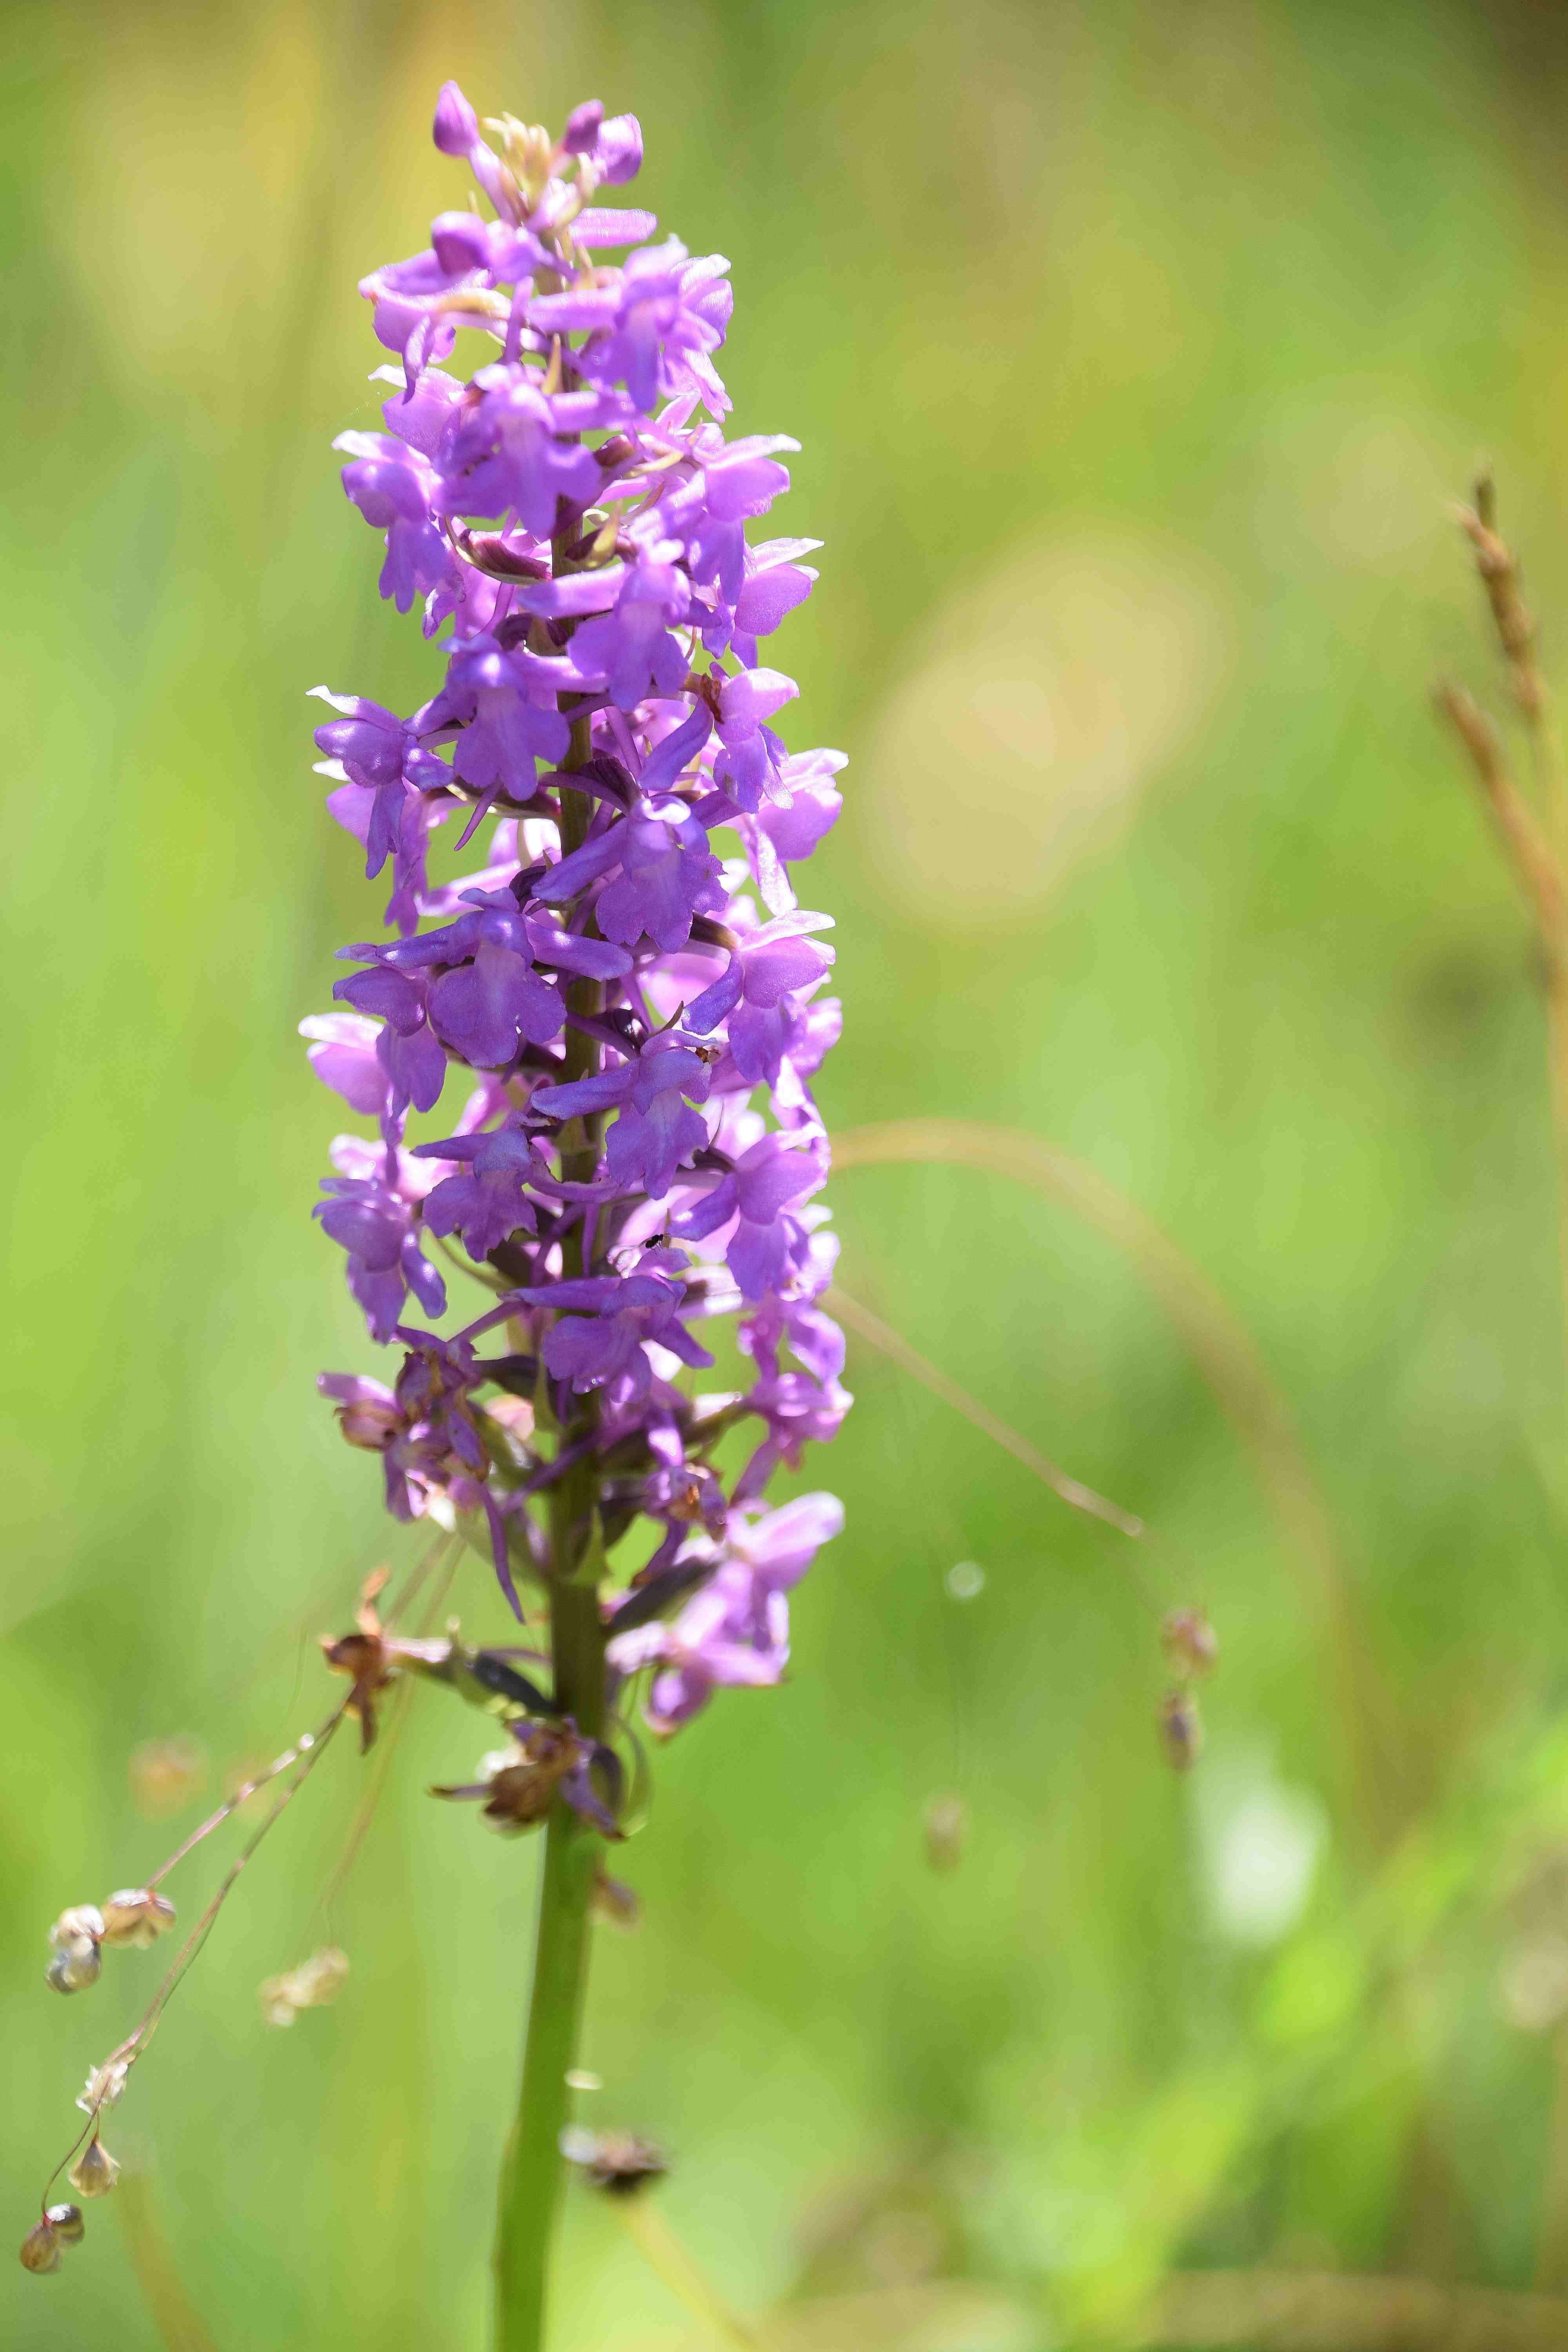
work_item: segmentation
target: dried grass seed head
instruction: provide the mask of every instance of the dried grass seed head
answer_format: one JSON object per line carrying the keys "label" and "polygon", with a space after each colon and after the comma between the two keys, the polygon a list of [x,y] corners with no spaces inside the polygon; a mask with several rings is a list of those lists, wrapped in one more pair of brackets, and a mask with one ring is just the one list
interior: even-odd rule
{"label": "dried grass seed head", "polygon": [[265,1980],[258,1990],[264,2021],[279,2029],[289,2028],[302,2011],[332,2002],[345,1981],[351,1967],[346,1953],[332,1946],[317,1951],[295,1969]]}
{"label": "dried grass seed head", "polygon": [[156,1818],[178,1810],[205,1784],[208,1769],[207,1756],[199,1742],[189,1737],[179,1736],[142,1742],[130,1754],[127,1769],[132,1796],[140,1811]]}
{"label": "dried grass seed head", "polygon": [[68,2175],[68,2183],[79,2196],[89,2200],[108,2194],[114,2188],[120,2173],[120,2164],[107,2152],[96,2132]]}
{"label": "dried grass seed head", "polygon": [[129,2072],[129,2060],[117,2056],[106,2061],[89,2074],[83,2093],[79,2095],[75,2105],[85,2113],[94,2115],[117,2103],[122,2093]]}
{"label": "dried grass seed head", "polygon": [[101,1941],[108,1945],[140,1949],[149,1948],[175,1923],[175,1906],[167,1898],[147,1887],[119,1890],[105,1900],[101,1913]]}

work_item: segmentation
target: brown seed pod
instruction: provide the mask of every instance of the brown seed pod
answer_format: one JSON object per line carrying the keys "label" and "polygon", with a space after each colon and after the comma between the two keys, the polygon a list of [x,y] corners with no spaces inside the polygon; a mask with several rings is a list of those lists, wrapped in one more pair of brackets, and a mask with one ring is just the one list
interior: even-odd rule
{"label": "brown seed pod", "polygon": [[97,1981],[101,1969],[100,1948],[98,1939],[85,1934],[58,1941],[46,1972],[46,1981],[52,1990],[68,1994],[89,1988]]}
{"label": "brown seed pod", "polygon": [[74,2203],[63,2202],[47,2207],[45,2219],[61,2245],[73,2245],[81,2242],[85,2234],[85,2221],[80,2208]]}
{"label": "brown seed pod", "polygon": [[110,2155],[95,2134],[68,2175],[68,2182],[80,2197],[91,2200],[107,2194],[114,2188],[121,2169],[119,2163]]}
{"label": "brown seed pod", "polygon": [[145,1888],[120,1890],[108,1897],[102,1906],[102,1940],[106,1944],[141,1949],[148,1948],[175,1922],[175,1907],[165,1896]]}
{"label": "brown seed pod", "polygon": [[47,2274],[59,2270],[61,2258],[58,2234],[47,2221],[44,2220],[36,2224],[22,2242],[19,2258],[24,2268],[36,2274]]}

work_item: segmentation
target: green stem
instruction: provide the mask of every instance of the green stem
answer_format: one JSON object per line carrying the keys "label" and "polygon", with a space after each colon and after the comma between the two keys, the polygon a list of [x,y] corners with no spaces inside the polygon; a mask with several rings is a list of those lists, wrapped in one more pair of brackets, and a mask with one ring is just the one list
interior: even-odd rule
{"label": "green stem", "polygon": [[562,2177],[560,2140],[568,2115],[569,2092],[566,2077],[574,2059],[584,1992],[589,1901],[597,1862],[592,1834],[567,1808],[558,1803],[548,1822],[539,1905],[534,1962],[520,2103],[502,2162],[495,2263],[497,2352],[540,2352],[543,2344],[547,2273]]}
{"label": "green stem", "polygon": [[[494,2263],[497,2352],[543,2352],[549,2262],[562,2179],[561,2136],[569,2114],[568,2074],[574,2062],[585,1989],[590,1901],[598,1864],[596,1835],[559,1799],[547,1822],[520,2101],[502,2161]],[[551,1640],[555,1704],[591,1739],[602,1730],[605,1706],[604,1633],[595,1584],[573,1582],[591,1522],[599,1468],[591,1451],[551,1489]],[[563,1171],[570,1180],[591,1176],[599,1153],[597,1122],[584,1120],[563,1153]],[[593,807],[588,794],[563,787],[561,826],[563,852],[580,845]],[[596,1066],[596,1047],[581,1032],[567,1029],[564,1076],[577,1079]],[[589,1015],[601,1010],[597,984],[578,979],[567,990],[572,1010]],[[587,721],[574,723],[567,770],[582,766],[591,750]],[[585,1272],[581,1223],[563,1249],[565,1275]],[[592,1428],[592,1398],[560,1438],[563,1447]]]}

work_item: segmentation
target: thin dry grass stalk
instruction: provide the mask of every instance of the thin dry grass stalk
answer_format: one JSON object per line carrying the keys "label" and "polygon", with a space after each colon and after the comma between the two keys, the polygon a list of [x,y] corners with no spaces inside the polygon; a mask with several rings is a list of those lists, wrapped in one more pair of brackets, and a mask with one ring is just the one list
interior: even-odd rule
{"label": "thin dry grass stalk", "polygon": [[1211,1392],[1250,1459],[1283,1537],[1305,1606],[1324,1638],[1353,1782],[1350,1822],[1379,1822],[1379,1844],[1390,1834],[1389,1799],[1397,1783],[1387,1769],[1386,1707],[1363,1637],[1328,1510],[1287,1404],[1249,1331],[1211,1281],[1141,1208],[1089,1165],[1047,1140],[985,1123],[931,1118],[887,1122],[842,1132],[832,1139],[835,1170],[897,1163],[964,1167],[1021,1181],[1086,1220],[1123,1253],[1170,1316]]}
{"label": "thin dry grass stalk", "polygon": [[[1464,688],[1440,680],[1433,699],[1462,748],[1513,880],[1534,925],[1544,978],[1551,1104],[1557,1181],[1558,1244],[1565,1344],[1568,1340],[1568,797],[1552,697],[1541,665],[1536,619],[1524,599],[1518,557],[1497,530],[1496,488],[1489,468],[1483,468],[1475,485],[1474,507],[1457,506],[1454,516],[1472,550],[1512,698],[1529,733],[1540,811],[1516,787],[1500,732]],[[1559,2038],[1536,2269],[1537,2285],[1560,2286],[1568,2277],[1568,2075]],[[1568,2305],[1559,2305],[1558,2335],[1542,2340],[1568,2343]],[[1500,2335],[1484,2340],[1500,2344],[1516,2340]]]}
{"label": "thin dry grass stalk", "polygon": [[835,1284],[827,1302],[844,1322],[1034,1474],[1069,1507],[1100,1520],[1131,1538],[1141,1538],[1145,1533],[1143,1522],[1069,1474],[919,1351],[902,1335]]}
{"label": "thin dry grass stalk", "polygon": [[1559,1244],[1565,1331],[1568,1335],[1568,885],[1563,871],[1568,845],[1568,799],[1552,698],[1540,664],[1538,633],[1533,614],[1523,600],[1517,556],[1497,531],[1496,490],[1490,473],[1483,470],[1475,486],[1475,506],[1455,508],[1456,520],[1471,546],[1514,702],[1528,730],[1542,809],[1539,814],[1514,782],[1501,734],[1465,688],[1444,679],[1433,688],[1436,706],[1461,745],[1507,864],[1535,928],[1544,970],[1552,1120],[1557,1169]]}
{"label": "thin dry grass stalk", "polygon": [[150,2180],[142,2174],[126,2169],[118,2185],[118,2209],[129,2260],[164,2352],[216,2352],[216,2344],[186,2289],[161,2225]]}
{"label": "thin dry grass stalk", "polygon": [[[1562,765],[1552,694],[1540,663],[1538,629],[1535,617],[1523,597],[1521,569],[1516,553],[1498,533],[1496,484],[1489,467],[1482,467],[1473,487],[1474,507],[1455,506],[1455,519],[1472,547],[1477,573],[1485,590],[1498,641],[1508,668],[1510,688],[1517,705],[1531,729],[1542,784],[1550,801],[1562,793]],[[1562,809],[1552,809],[1553,819],[1562,815]]]}

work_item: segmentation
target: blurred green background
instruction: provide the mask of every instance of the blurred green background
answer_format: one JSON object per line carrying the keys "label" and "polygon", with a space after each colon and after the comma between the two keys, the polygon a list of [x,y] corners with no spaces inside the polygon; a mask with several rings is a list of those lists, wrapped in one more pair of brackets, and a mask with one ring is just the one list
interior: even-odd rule
{"label": "blurred green background", "polygon": [[[325,1710],[314,1634],[342,1628],[363,1574],[416,1556],[311,1392],[319,1365],[370,1365],[333,1251],[306,1222],[335,1117],[293,1034],[381,903],[321,808],[303,690],[319,680],[410,708],[433,657],[375,596],[376,545],[339,493],[331,434],[373,420],[362,272],[412,249],[467,184],[426,140],[437,84],[550,123],[589,93],[643,118],[646,200],[691,245],[733,259],[735,426],[803,440],[783,528],[826,539],[822,587],[779,644],[804,687],[790,738],[848,750],[847,810],[807,895],[835,911],[849,1028],[824,1089],[834,1126],[936,1114],[1005,1123],[1075,1152],[1149,1213],[1234,1305],[1291,1407],[1329,1533],[1284,1520],[1163,1303],[1102,1234],[1002,1174],[861,1165],[837,1180],[845,1287],[1033,1441],[1152,1524],[1140,1558],[858,1341],[855,1415],[810,1477],[845,1494],[849,1527],[801,1592],[788,1688],[728,1697],[660,1757],[656,1813],[625,1863],[646,1917],[595,1949],[584,2115],[654,2133],[675,2158],[662,2210],[725,2294],[800,2347],[1031,2352],[1063,2344],[1298,2341],[1257,2315],[1279,2273],[1390,2273],[1460,2291],[1568,2292],[1568,1458],[1540,990],[1531,940],[1426,695],[1438,669],[1498,692],[1476,588],[1443,506],[1487,448],[1552,644],[1568,612],[1565,19],[1531,6],[715,0],[706,7],[12,7],[1,161],[9,272],[4,514],[9,1234],[0,1670],[5,2204],[18,2239],[85,2073],[133,2022],[157,1964],[131,1955],[68,2005],[39,1981],[54,1913],[143,1875],[194,1813],[150,1822],[126,1774],[137,1743],[182,1735],[205,1748],[210,1794]],[[535,1854],[425,1799],[485,1743],[433,1698],[414,1709],[354,1871],[321,1911],[367,1779],[344,1743],[243,1883],[115,2119],[142,2269],[171,2264],[219,2350],[482,2343],[492,2183],[518,2050]],[[110,2206],[55,2280],[0,2272],[0,2337],[19,2348],[205,2343],[152,2317]],[[670,2352],[700,2337],[605,2209],[577,2193],[563,2248],[558,2352]],[[1160,1756],[1158,1607],[1205,1602],[1223,1641],[1202,1762],[1181,1780]],[[255,1987],[331,1936],[353,1961],[338,2006],[269,2033]],[[921,1822],[942,1791],[970,1809],[962,1866],[932,1872]],[[500,1624],[472,1561],[455,1595],[467,1625]]]}

